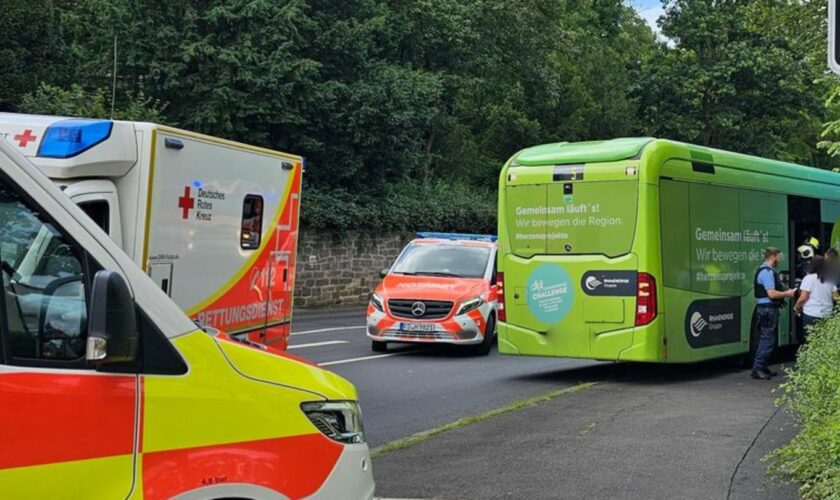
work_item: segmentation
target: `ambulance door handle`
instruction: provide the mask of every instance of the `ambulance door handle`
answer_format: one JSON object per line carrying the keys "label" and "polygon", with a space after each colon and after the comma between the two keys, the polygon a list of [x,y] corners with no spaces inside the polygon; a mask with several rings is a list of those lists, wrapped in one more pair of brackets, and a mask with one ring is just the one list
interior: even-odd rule
{"label": "ambulance door handle", "polygon": [[287,282],[288,274],[288,269],[284,268],[283,273],[283,281],[284,283]]}

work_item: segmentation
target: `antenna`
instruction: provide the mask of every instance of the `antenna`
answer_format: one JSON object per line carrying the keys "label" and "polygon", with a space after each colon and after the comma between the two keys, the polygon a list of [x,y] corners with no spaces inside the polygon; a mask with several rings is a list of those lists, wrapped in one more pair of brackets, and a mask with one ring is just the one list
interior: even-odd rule
{"label": "antenna", "polygon": [[117,34],[114,37],[113,62],[113,70],[112,93],[111,108],[110,119],[114,119],[115,101],[116,92],[117,74]]}

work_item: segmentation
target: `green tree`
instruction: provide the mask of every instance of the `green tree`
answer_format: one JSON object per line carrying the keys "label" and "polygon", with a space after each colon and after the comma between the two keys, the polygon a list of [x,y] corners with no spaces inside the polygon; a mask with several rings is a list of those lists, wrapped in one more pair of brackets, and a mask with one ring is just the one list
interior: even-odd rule
{"label": "green tree", "polygon": [[101,88],[90,92],[84,90],[81,86],[74,84],[66,89],[42,83],[36,91],[25,95],[22,99],[18,110],[25,113],[96,118],[112,118],[122,120],[159,122],[165,121],[163,114],[164,106],[156,100],[147,96],[141,91],[136,94],[130,94],[121,107],[116,108],[112,117],[109,103],[112,96]]}
{"label": "green tree", "polygon": [[63,35],[57,9],[52,0],[35,0],[24,2],[13,0],[0,0],[0,31],[3,39],[0,48],[0,111],[16,111],[22,96],[36,89],[41,82],[60,84],[66,83],[73,71],[74,62]]}
{"label": "green tree", "polygon": [[769,157],[812,164],[824,162],[815,146],[825,110],[822,102],[826,87],[819,85],[819,73],[803,45],[787,30],[760,22],[769,18],[797,17],[795,2],[756,0],[672,0],[665,3],[665,16],[659,20],[663,35],[669,39],[645,60],[639,91],[645,133]]}

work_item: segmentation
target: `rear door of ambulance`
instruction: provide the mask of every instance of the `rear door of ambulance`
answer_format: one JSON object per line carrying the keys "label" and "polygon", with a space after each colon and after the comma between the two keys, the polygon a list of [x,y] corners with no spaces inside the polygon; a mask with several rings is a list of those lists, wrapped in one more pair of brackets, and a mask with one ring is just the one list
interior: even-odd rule
{"label": "rear door of ambulance", "polygon": [[160,127],[154,132],[147,226],[145,258],[148,273],[190,316],[206,325],[283,349],[290,331],[302,163],[301,158],[177,130]]}
{"label": "rear door of ambulance", "polygon": [[535,165],[510,167],[504,180],[500,217],[504,218],[509,248],[503,254],[504,286],[506,302],[507,330],[506,339],[513,353],[609,359],[617,359],[620,351],[632,345],[636,303],[638,258],[631,252],[638,213],[639,185],[635,162],[618,162]]}

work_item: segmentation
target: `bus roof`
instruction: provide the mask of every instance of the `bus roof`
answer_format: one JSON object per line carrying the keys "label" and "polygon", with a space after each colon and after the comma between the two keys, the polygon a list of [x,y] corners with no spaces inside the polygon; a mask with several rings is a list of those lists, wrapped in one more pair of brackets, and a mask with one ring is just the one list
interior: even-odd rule
{"label": "bus roof", "polygon": [[620,138],[611,140],[580,142],[562,142],[535,146],[523,150],[516,154],[514,158],[515,163],[522,166],[533,166],[555,164],[588,163],[616,161],[632,158],[638,155],[646,144],[654,140],[653,138]]}
{"label": "bus roof", "polygon": [[731,167],[742,170],[836,185],[840,185],[840,174],[827,170],[701,146],[662,139],[644,137],[640,138],[621,138],[609,140],[571,143],[564,142],[535,146],[522,150],[513,157],[511,164],[519,166],[536,166],[609,162],[639,158],[644,150],[661,148],[670,150],[670,157],[705,163]]}

